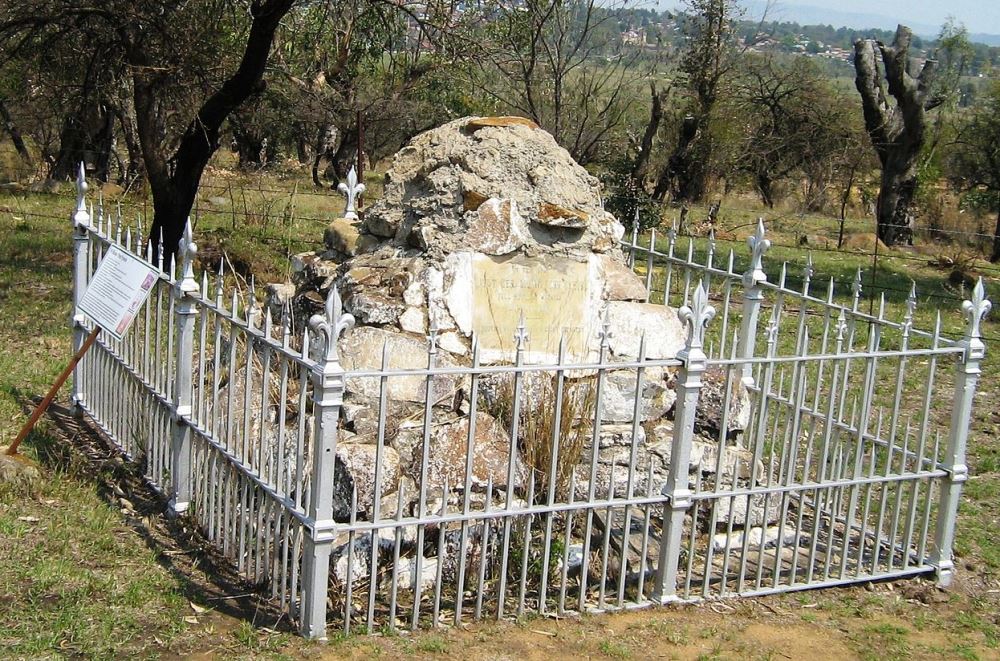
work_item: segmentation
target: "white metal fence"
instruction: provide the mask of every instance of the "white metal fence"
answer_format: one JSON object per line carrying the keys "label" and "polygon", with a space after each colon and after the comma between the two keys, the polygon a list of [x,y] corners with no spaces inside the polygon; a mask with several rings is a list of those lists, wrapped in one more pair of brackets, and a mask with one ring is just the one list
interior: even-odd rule
{"label": "white metal fence", "polygon": [[[980,283],[964,306],[965,337],[957,341],[913,327],[916,293],[911,293],[902,319],[862,312],[860,273],[847,306],[834,302],[835,282],[816,287],[808,264],[790,288],[784,266],[777,282],[769,282],[761,265],[769,244],[761,223],[749,241],[750,263],[737,272],[731,252],[720,264],[712,242],[703,253],[671,234],[641,246],[635,236],[622,247],[656,303],[677,307],[686,329],[685,347],[672,359],[647,360],[644,339],[636,361],[611,362],[605,324],[597,362],[570,364],[562,347],[557,364],[526,364],[528,337],[521,327],[510,364],[482,365],[475,345],[468,363],[440,360],[436,330],[429,331],[425,369],[393,369],[387,348],[378,367],[347,372],[339,362],[338,339],[355,324],[333,290],[322,313],[294,332],[288,314],[277,320],[225,274],[194,276],[195,247],[189,229],[179,249],[179,271],[161,264],[154,293],[123,341],[101,337],[74,376],[73,400],[124,452],[143,461],[149,483],[170,498],[172,510],[188,515],[249,580],[261,585],[297,620],[304,636],[323,637],[329,622],[345,630],[429,626],[532,612],[602,611],[664,602],[779,592],[932,572],[946,586],[953,572],[952,547],[972,402],[984,349],[978,326],[990,307]],[[81,182],[75,226],[75,301],[111,243],[142,255],[141,230],[85,209]],[[345,391],[370,393],[368,408],[345,403]],[[75,342],[82,343],[90,323],[74,316]],[[399,390],[417,390],[420,401],[400,404]]]}

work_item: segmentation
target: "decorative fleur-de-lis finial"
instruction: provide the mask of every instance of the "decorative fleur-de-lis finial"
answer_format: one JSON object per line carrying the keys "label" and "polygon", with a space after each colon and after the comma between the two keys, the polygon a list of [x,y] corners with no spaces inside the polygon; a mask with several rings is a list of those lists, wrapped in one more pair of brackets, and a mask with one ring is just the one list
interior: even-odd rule
{"label": "decorative fleur-de-lis finial", "polygon": [[181,262],[181,281],[179,286],[182,293],[189,294],[193,294],[199,291],[199,286],[194,274],[194,259],[198,249],[196,244],[193,239],[193,232],[190,219],[188,219],[183,232],[182,237],[178,245],[178,251]]}
{"label": "decorative fleur-de-lis finial", "polygon": [[765,229],[762,217],[758,218],[758,222],[754,234],[747,238],[747,245],[751,252],[751,261],[748,270],[744,273],[743,280],[744,286],[749,288],[757,285],[761,283],[766,282],[767,278],[763,269],[762,260],[763,256],[771,246],[771,241],[765,237]]}
{"label": "decorative fleur-de-lis finial", "polygon": [[527,331],[526,322],[523,310],[520,313],[518,325],[513,336],[516,351],[523,351],[529,339],[529,335]]}
{"label": "decorative fleur-de-lis finial", "polygon": [[765,336],[768,349],[767,350],[769,355],[773,355],[777,342],[779,326],[775,318],[771,318],[765,328]]}
{"label": "decorative fleur-de-lis finial", "polygon": [[703,347],[705,331],[708,324],[715,316],[716,310],[709,302],[708,293],[699,281],[689,305],[682,306],[678,311],[679,320],[688,327],[688,334],[686,349],[699,348]]}
{"label": "decorative fleur-de-lis finial", "polygon": [[837,321],[835,327],[837,346],[841,345],[846,337],[847,327],[846,316],[842,307],[838,315]]}
{"label": "decorative fleur-de-lis finial", "polygon": [[335,285],[330,288],[325,305],[324,314],[314,314],[309,321],[309,326],[318,335],[320,346],[320,356],[326,363],[335,363],[339,360],[337,352],[337,342],[340,336],[355,325],[355,319],[353,315],[344,312],[341,298]]}
{"label": "decorative fleur-de-lis finial", "polygon": [[608,347],[612,335],[609,312],[607,308],[606,308],[603,315],[600,328],[598,331],[598,335],[601,348],[604,349]]}
{"label": "decorative fleur-de-lis finial", "polygon": [[91,220],[92,214],[88,213],[85,199],[85,195],[88,188],[86,181],[84,163],[81,161],[76,182],[76,209],[72,218],[74,225],[84,227],[89,225]]}
{"label": "decorative fleur-de-lis finial", "polygon": [[347,203],[344,217],[347,219],[359,219],[355,207],[356,198],[365,191],[365,185],[358,182],[356,170],[353,165],[348,173],[346,183],[342,182],[338,185],[338,190],[347,197]]}
{"label": "decorative fleur-de-lis finial", "polygon": [[980,325],[983,318],[989,313],[992,308],[992,304],[990,300],[986,298],[985,289],[981,276],[974,287],[971,300],[965,300],[962,304],[962,312],[966,319],[967,323],[965,336],[967,340],[971,340],[981,341],[981,334]]}

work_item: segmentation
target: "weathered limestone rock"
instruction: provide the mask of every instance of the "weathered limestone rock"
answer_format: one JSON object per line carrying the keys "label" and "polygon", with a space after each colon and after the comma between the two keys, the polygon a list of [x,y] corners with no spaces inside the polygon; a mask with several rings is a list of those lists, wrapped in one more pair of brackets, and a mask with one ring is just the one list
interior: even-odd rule
{"label": "weathered limestone rock", "polygon": [[[465,481],[465,470],[468,441],[468,419],[455,423],[438,426],[432,433],[427,453],[427,482],[423,487],[437,497],[446,483],[449,489],[463,488]],[[487,414],[477,413],[472,461],[471,484],[475,489],[484,489],[491,480],[495,488],[505,488],[507,484],[511,444],[509,435],[499,422]],[[419,480],[423,451],[422,444],[414,446],[410,471],[413,478]],[[524,485],[525,467],[516,453],[514,459],[514,484]]]}
{"label": "weathered limestone rock", "polygon": [[[606,374],[602,394],[602,420],[609,422],[629,422],[633,419],[637,381],[635,370],[620,370]],[[649,368],[644,371],[639,412],[640,422],[663,417],[673,406],[676,400],[676,392],[667,386],[663,368]]]}
{"label": "weathered limestone rock", "polygon": [[475,212],[467,213],[468,227],[466,239],[470,248],[474,251],[490,255],[506,255],[519,249],[525,244],[528,232],[526,223],[518,212],[516,202],[508,199],[490,198],[478,206]]}
{"label": "weathered limestone rock", "polygon": [[538,213],[535,221],[540,224],[555,227],[575,229],[581,229],[586,227],[589,220],[589,216],[583,212],[571,209],[566,209],[558,205],[543,201],[540,203]]}
{"label": "weathered limestone rock", "polygon": [[[376,456],[378,449],[376,445],[348,442],[338,443],[334,472],[333,487],[333,505],[334,519],[338,521],[350,520],[352,499],[355,489],[357,493],[357,519],[363,519],[371,513],[374,500],[374,493],[376,482]],[[382,495],[394,493],[400,474],[399,456],[392,447],[383,446],[381,450],[381,481]]]}
{"label": "weathered limestone rock", "polygon": [[324,233],[324,242],[329,249],[343,254],[349,256],[353,256],[357,254],[357,246],[360,235],[360,227],[358,222],[342,218],[334,220],[327,228]]}
{"label": "weathered limestone rock", "polygon": [[638,357],[641,340],[645,337],[647,359],[667,359],[675,357],[677,353],[685,345],[686,333],[674,309],[662,305],[615,301],[608,301],[607,306],[607,318],[612,331],[609,341],[609,347],[613,355],[634,359]]}
{"label": "weathered limestone rock", "polygon": [[777,522],[781,512],[781,496],[772,494],[768,497],[763,494],[754,494],[749,496],[745,495],[729,497],[722,497],[717,500],[717,519],[716,524],[719,529],[726,528],[731,518],[735,527],[769,526]]}
{"label": "weathered limestone rock", "polygon": [[642,302],[646,300],[648,293],[644,284],[636,274],[621,261],[608,255],[599,255],[598,259],[605,285],[604,292],[604,299],[611,301],[635,301]]}
{"label": "weathered limestone rock", "polygon": [[[383,347],[388,351],[390,369],[425,369],[427,365],[427,342],[411,336],[371,327],[356,327],[344,335],[340,345],[341,363],[347,371],[381,370]],[[423,402],[425,397],[426,376],[421,375],[391,377],[387,381],[388,395],[390,399],[414,402]],[[376,401],[380,392],[379,378],[373,377],[353,377],[346,380],[346,392]],[[435,401],[446,400],[453,396],[460,377],[448,375],[437,375],[432,380],[432,397]],[[455,360],[448,354],[438,353],[438,364],[444,366],[457,366]]]}
{"label": "weathered limestone rock", "polygon": [[469,349],[458,333],[452,332],[445,332],[438,337],[438,346],[443,349],[449,352],[463,357],[469,353]]}
{"label": "weathered limestone rock", "polygon": [[[717,438],[722,424],[722,408],[725,397],[727,376],[723,368],[709,368],[702,377],[703,386],[699,394],[699,403],[696,413],[695,428],[697,432],[710,437]],[[741,381],[739,371],[734,371],[730,383],[731,392],[727,424],[727,436],[745,429],[750,421],[751,403],[749,394]]]}
{"label": "weathered limestone rock", "polygon": [[[778,545],[779,538],[782,545],[794,544],[799,532],[794,526],[786,526],[783,532],[780,526],[773,526],[768,528],[754,527],[744,531],[735,531],[731,534],[719,533],[713,535],[713,549],[718,552],[724,552],[727,548],[734,551],[743,547],[745,541],[748,545],[748,549],[753,550],[773,548]],[[800,543],[808,543],[811,538],[807,536],[798,537]]]}
{"label": "weathered limestone rock", "polygon": [[438,258],[462,249],[477,249],[484,233],[488,238],[481,253],[506,255],[506,251],[519,249],[518,222],[511,223],[505,237],[492,217],[504,218],[487,201],[493,198],[511,206],[532,230],[524,230],[524,248],[537,252],[573,252],[581,256],[591,252],[598,241],[607,250],[623,235],[623,227],[601,207],[598,181],[570,157],[549,134],[523,118],[462,118],[417,136],[397,154],[387,175],[383,197],[367,210],[363,228],[367,234],[389,239],[397,246],[414,246]]}
{"label": "weathered limestone rock", "polygon": [[402,302],[388,297],[376,291],[362,290],[353,292],[345,299],[345,306],[355,317],[359,323],[371,325],[388,325],[395,324],[406,309]]}
{"label": "weathered limestone rock", "polygon": [[404,331],[420,335],[424,335],[427,330],[425,314],[423,308],[409,307],[402,313],[398,319],[400,328]]}
{"label": "weathered limestone rock", "polygon": [[278,320],[282,319],[282,315],[287,306],[291,305],[292,300],[295,294],[295,285],[288,283],[269,283],[266,288],[265,303],[269,308],[274,319]]}

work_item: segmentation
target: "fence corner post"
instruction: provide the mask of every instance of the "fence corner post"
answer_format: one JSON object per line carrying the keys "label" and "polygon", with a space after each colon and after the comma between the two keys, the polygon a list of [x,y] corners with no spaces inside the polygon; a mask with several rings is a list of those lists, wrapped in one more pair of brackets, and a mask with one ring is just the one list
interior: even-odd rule
{"label": "fence corner post", "polygon": [[344,371],[339,362],[337,343],[341,334],[355,325],[353,315],[343,313],[341,298],[333,285],[327,297],[324,314],[312,315],[308,325],[316,333],[318,353],[312,373],[313,395],[314,435],[311,448],[312,470],[310,477],[310,504],[303,558],[302,585],[302,607],[300,611],[300,632],[305,638],[322,639],[326,638],[326,611],[331,549],[334,538],[333,505],[333,486],[337,439],[337,427],[345,389]]}
{"label": "fence corner post", "polygon": [[689,330],[685,346],[677,355],[682,364],[677,380],[677,399],[670,464],[667,480],[662,493],[670,499],[663,510],[663,531],[654,581],[653,599],[662,603],[676,599],[677,572],[685,513],[692,504],[689,476],[690,455],[693,442],[696,411],[704,373],[707,366],[707,357],[703,349],[706,326],[717,313],[709,303],[708,293],[700,282],[693,295],[690,306],[682,306],[677,313]]}
{"label": "fence corner post", "polygon": [[[754,355],[759,312],[763,298],[762,285],[768,281],[762,265],[763,254],[772,246],[770,240],[765,237],[765,229],[762,217],[758,219],[755,233],[746,239],[751,253],[751,261],[742,278],[744,292],[742,314],[738,338],[737,357],[742,360],[750,360]],[[742,367],[742,382],[747,389],[753,386],[752,364],[745,362]]]}
{"label": "fence corner post", "polygon": [[[75,355],[82,347],[88,333],[85,324],[86,319],[79,311],[79,305],[85,293],[89,276],[90,243],[89,238],[89,231],[91,216],[86,207],[85,196],[88,187],[86,182],[84,165],[81,161],[76,184],[76,208],[70,219],[74,227],[73,240],[73,307],[71,320],[73,351]],[[71,400],[74,412],[78,414],[82,412],[81,406],[85,400],[84,385],[80,371],[73,370]]]}
{"label": "fence corner post", "polygon": [[966,319],[966,330],[964,338],[959,343],[966,350],[959,355],[956,365],[955,388],[948,441],[943,462],[948,473],[942,480],[939,512],[935,533],[935,549],[930,561],[936,567],[938,584],[944,587],[949,586],[953,579],[954,570],[953,549],[958,506],[964,482],[968,479],[968,468],[966,464],[966,454],[968,435],[977,384],[981,372],[980,364],[985,355],[985,345],[981,339],[980,323],[993,306],[986,296],[981,277],[974,288],[971,300],[962,301],[962,311]]}
{"label": "fence corner post", "polygon": [[178,256],[181,261],[181,278],[173,284],[176,301],[175,309],[177,332],[171,425],[171,489],[170,508],[173,515],[187,511],[191,498],[191,440],[190,417],[192,413],[193,391],[193,380],[194,331],[196,312],[194,299],[200,294],[200,287],[194,275],[193,264],[198,246],[193,242],[192,228],[188,220],[178,247]]}

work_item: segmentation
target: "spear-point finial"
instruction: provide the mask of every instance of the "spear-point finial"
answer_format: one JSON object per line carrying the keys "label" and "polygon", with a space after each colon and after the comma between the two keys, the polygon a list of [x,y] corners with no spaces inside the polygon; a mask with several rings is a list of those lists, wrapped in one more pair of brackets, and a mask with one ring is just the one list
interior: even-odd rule
{"label": "spear-point finial", "polygon": [[338,190],[348,198],[344,217],[347,219],[359,219],[355,207],[356,198],[365,191],[365,185],[358,182],[356,170],[353,165],[348,173],[346,183],[342,182],[338,185]]}
{"label": "spear-point finial", "polygon": [[84,227],[89,226],[93,214],[88,213],[85,198],[88,187],[86,180],[84,163],[81,160],[76,183],[76,209],[72,218],[74,225]]}
{"label": "spear-point finial", "polygon": [[181,260],[182,272],[182,278],[180,284],[180,291],[184,294],[196,294],[199,290],[199,286],[194,274],[193,263],[198,249],[196,244],[193,239],[193,232],[190,217],[188,219],[178,246],[178,252]]}
{"label": "spear-point finial", "polygon": [[747,245],[751,252],[751,260],[748,269],[744,274],[743,279],[744,287],[750,288],[767,281],[767,277],[763,269],[762,260],[764,255],[771,246],[771,241],[765,237],[765,229],[763,218],[758,218],[757,226],[754,234],[747,238]]}

